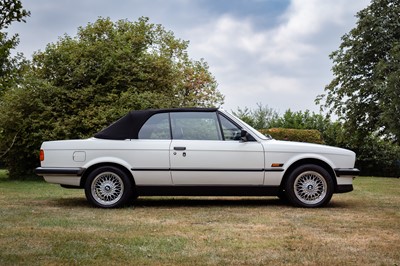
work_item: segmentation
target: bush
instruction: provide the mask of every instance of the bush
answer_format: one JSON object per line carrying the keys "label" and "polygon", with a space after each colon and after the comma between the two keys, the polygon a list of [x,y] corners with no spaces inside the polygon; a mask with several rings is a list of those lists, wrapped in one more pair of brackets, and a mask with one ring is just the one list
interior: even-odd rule
{"label": "bush", "polygon": [[272,128],[270,129],[264,129],[258,130],[263,134],[267,134],[273,137],[274,139],[281,140],[293,141],[304,142],[320,144],[324,144],[324,142],[321,136],[321,133],[317,130],[308,130],[298,129],[276,128]]}
{"label": "bush", "polygon": [[383,140],[378,137],[374,136],[367,136],[361,144],[352,148],[357,154],[356,167],[360,169],[362,175],[367,176],[375,176],[398,177],[400,176],[400,147],[388,141]]}

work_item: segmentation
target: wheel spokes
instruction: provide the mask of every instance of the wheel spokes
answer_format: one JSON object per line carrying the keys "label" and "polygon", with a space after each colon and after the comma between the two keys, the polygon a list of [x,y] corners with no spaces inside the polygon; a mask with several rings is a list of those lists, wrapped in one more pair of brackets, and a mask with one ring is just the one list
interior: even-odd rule
{"label": "wheel spokes", "polygon": [[118,201],[122,197],[124,188],[122,179],[114,173],[110,172],[105,172],[107,173],[102,173],[97,176],[93,181],[92,186],[92,194],[95,200],[99,203],[107,205],[111,205]]}
{"label": "wheel spokes", "polygon": [[294,187],[295,193],[297,198],[304,203],[311,204],[315,204],[321,202],[324,198],[326,194],[326,189],[327,185],[325,180],[322,175],[317,172],[311,171],[301,173],[295,180]]}

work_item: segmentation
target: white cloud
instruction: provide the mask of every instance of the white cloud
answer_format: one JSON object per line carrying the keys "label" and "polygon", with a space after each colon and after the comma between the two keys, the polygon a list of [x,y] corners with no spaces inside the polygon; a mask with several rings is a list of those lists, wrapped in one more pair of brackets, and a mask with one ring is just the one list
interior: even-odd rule
{"label": "white cloud", "polygon": [[321,1],[317,0],[293,0],[284,13],[278,18],[278,22],[273,27],[262,28],[250,17],[238,17],[228,14],[223,14],[210,20],[204,25],[199,25],[186,33],[191,42],[190,49],[191,55],[204,58],[208,62],[220,85],[220,89],[226,96],[226,109],[233,109],[239,106],[254,106],[258,101],[283,111],[287,109],[302,110],[309,109],[315,111],[320,109],[314,105],[314,100],[317,95],[323,93],[323,88],[331,80],[329,53],[337,49],[340,42],[340,37],[356,25],[354,15],[361,9],[367,6],[368,1],[357,2],[342,0]]}

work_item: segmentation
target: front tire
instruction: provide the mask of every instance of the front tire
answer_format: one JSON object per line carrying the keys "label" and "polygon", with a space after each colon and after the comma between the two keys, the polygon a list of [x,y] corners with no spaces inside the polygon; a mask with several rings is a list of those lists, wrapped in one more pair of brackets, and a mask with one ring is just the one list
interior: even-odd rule
{"label": "front tire", "polygon": [[303,165],[297,168],[290,174],[286,183],[285,189],[287,197],[294,206],[312,208],[324,206],[328,204],[333,194],[334,184],[331,175],[323,168],[317,165],[307,164],[308,165]]}
{"label": "front tire", "polygon": [[126,173],[120,169],[116,167],[110,166],[103,166],[96,169],[90,173],[86,181],[85,186],[85,194],[88,201],[93,205],[97,207],[106,208],[112,208],[121,207],[129,201],[133,195],[133,191],[132,182]]}

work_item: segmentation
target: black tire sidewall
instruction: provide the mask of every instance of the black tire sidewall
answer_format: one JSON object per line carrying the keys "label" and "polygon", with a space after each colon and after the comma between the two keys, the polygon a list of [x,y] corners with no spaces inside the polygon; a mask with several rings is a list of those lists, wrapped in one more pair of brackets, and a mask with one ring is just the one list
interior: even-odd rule
{"label": "black tire sidewall", "polygon": [[[311,164],[307,164],[298,167],[291,172],[289,176],[285,185],[285,190],[287,198],[293,205],[298,207],[313,208],[322,207],[327,205],[331,199],[333,194],[334,188],[334,183],[330,174],[323,167],[316,165]],[[303,202],[299,200],[295,193],[294,183],[297,177],[303,173],[309,171],[314,171],[320,174],[325,180],[327,187],[325,196],[323,200],[315,204],[308,204]]]}
{"label": "black tire sidewall", "polygon": [[[95,169],[89,174],[87,179],[85,183],[85,193],[86,197],[90,204],[96,207],[105,208],[116,208],[121,207],[128,203],[131,198],[133,194],[133,187],[132,182],[128,176],[124,171],[117,167],[111,166],[102,166]],[[122,180],[124,185],[124,189],[122,197],[118,201],[111,205],[106,205],[102,204],[95,200],[92,194],[91,187],[94,180],[98,175],[105,172],[111,172],[119,176]]]}

